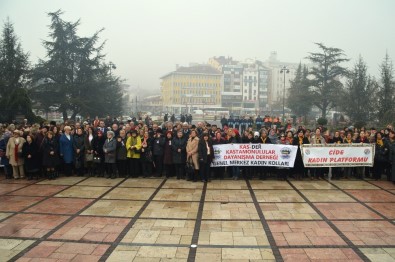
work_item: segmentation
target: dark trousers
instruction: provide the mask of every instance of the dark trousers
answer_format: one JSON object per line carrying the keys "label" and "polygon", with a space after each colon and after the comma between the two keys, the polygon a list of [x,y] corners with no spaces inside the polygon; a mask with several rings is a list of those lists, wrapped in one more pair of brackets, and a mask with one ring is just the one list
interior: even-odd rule
{"label": "dark trousers", "polygon": [[374,161],[373,172],[373,178],[377,180],[381,179],[381,177],[384,171],[385,166],[385,162],[378,161]]}
{"label": "dark trousers", "polygon": [[111,177],[115,178],[116,174],[116,163],[105,163],[105,168],[107,176],[107,177]]}
{"label": "dark trousers", "polygon": [[325,168],[313,168],[310,170],[314,172],[314,175],[316,179],[322,178],[321,179],[325,178],[324,177],[324,174]]}
{"label": "dark trousers", "polygon": [[73,163],[64,163],[64,167],[63,171],[64,169],[64,173],[66,176],[70,176],[72,175]]}
{"label": "dark trousers", "polygon": [[255,166],[244,166],[243,169],[243,175],[245,179],[251,179],[253,177],[255,169]]}
{"label": "dark trousers", "polygon": [[267,175],[270,173],[271,169],[271,167],[266,166],[262,166],[258,169],[260,169],[259,172],[259,178],[262,179],[267,179]]}
{"label": "dark trousers", "polygon": [[118,173],[120,177],[127,177],[128,173],[127,175],[127,167],[128,163],[126,159],[124,160],[117,160],[117,165]]}
{"label": "dark trousers", "polygon": [[290,174],[291,173],[291,169],[287,168],[278,168],[276,169],[277,175],[277,179],[282,180],[286,180]]}
{"label": "dark trousers", "polygon": [[128,159],[131,173],[130,174],[131,177],[138,177],[140,175],[141,171],[139,169],[139,159],[137,158],[130,158]]}
{"label": "dark trousers", "polygon": [[7,179],[9,179],[13,178],[13,173],[12,166],[8,164],[9,165],[5,165],[4,168],[5,175]]}
{"label": "dark trousers", "polygon": [[164,171],[167,178],[171,177],[172,175],[173,177],[174,171],[174,165],[172,164],[165,164],[164,167]]}
{"label": "dark trousers", "polygon": [[213,167],[214,177],[216,179],[222,179],[224,178],[225,168],[226,167],[215,167],[214,169]]}
{"label": "dark trousers", "polygon": [[240,167],[238,166],[233,166],[232,169],[232,174],[233,178],[237,179],[239,177],[240,173]]}
{"label": "dark trousers", "polygon": [[210,175],[211,169],[210,167],[211,163],[207,162],[206,163],[200,162],[199,166],[200,170],[200,176],[202,180],[202,181],[206,182],[210,180]]}
{"label": "dark trousers", "polygon": [[332,179],[339,179],[342,175],[342,168],[340,167],[333,167],[332,170]]}
{"label": "dark trousers", "polygon": [[185,164],[174,164],[175,173],[177,178],[177,179],[181,179],[185,177]]}
{"label": "dark trousers", "polygon": [[142,167],[143,178],[144,177],[148,177],[152,175],[152,162],[150,161],[144,161]]}
{"label": "dark trousers", "polygon": [[155,175],[159,177],[163,176],[162,175],[163,167],[163,155],[153,155],[153,160],[155,167]]}

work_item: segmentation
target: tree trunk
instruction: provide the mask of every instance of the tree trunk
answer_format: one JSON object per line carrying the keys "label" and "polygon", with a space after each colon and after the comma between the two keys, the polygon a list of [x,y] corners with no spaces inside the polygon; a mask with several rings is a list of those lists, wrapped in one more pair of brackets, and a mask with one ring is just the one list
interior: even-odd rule
{"label": "tree trunk", "polygon": [[77,111],[73,111],[73,112],[70,118],[75,121],[76,117],[76,115],[79,113]]}
{"label": "tree trunk", "polygon": [[68,120],[68,117],[67,110],[63,110],[62,112],[63,118],[63,122],[64,122]]}

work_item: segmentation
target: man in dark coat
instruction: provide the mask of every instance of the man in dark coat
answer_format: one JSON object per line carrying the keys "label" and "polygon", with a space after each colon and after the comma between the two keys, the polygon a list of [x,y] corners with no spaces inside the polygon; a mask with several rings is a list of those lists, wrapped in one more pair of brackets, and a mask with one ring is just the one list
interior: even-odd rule
{"label": "man in dark coat", "polygon": [[178,180],[184,178],[185,176],[186,151],[186,149],[187,139],[184,138],[182,129],[181,130],[177,132],[177,136],[173,138],[171,146],[172,150],[172,152],[173,162],[175,166],[175,172]]}
{"label": "man in dark coat", "polygon": [[153,150],[152,150],[154,166],[155,166],[155,176],[161,177],[162,176],[163,166],[163,159],[164,149],[165,139],[162,135],[162,131],[158,129],[156,134],[155,135],[152,146]]}
{"label": "man in dark coat", "polygon": [[73,138],[73,148],[75,156],[75,160],[74,160],[76,172],[77,172],[78,176],[83,176],[84,174],[84,166],[85,146],[85,137],[83,133],[83,131],[81,127],[77,128],[76,133]]}

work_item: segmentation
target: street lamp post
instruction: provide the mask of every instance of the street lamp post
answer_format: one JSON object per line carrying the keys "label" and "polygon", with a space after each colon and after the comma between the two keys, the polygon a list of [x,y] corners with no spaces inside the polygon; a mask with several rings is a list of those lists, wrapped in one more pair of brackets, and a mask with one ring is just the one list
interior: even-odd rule
{"label": "street lamp post", "polygon": [[289,70],[285,65],[281,68],[280,73],[283,73],[284,80],[283,93],[283,122],[285,122],[285,90],[286,92],[285,85],[285,75],[289,73]]}

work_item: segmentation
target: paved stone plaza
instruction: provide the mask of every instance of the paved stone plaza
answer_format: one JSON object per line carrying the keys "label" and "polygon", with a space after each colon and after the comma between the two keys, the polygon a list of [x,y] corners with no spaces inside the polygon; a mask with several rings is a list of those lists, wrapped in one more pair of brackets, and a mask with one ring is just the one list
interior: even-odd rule
{"label": "paved stone plaza", "polygon": [[379,261],[395,261],[395,185],[386,181],[300,181],[218,180],[205,184],[172,179],[114,179],[75,177],[66,177],[55,180],[7,180],[1,177],[0,184],[0,261],[189,261]]}

